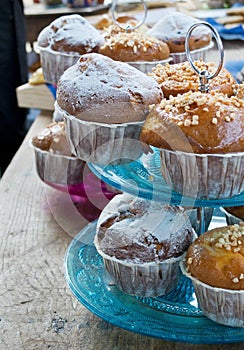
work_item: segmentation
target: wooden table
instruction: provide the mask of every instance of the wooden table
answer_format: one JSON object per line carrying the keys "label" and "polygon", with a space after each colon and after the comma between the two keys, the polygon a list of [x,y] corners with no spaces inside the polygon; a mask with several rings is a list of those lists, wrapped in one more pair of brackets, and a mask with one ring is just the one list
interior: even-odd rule
{"label": "wooden table", "polygon": [[[33,150],[29,147],[29,142],[33,136],[38,134],[51,120],[52,111],[42,111],[32,125],[23,143],[0,181],[0,254],[1,258],[0,297],[1,312],[0,319],[0,350],[44,350],[48,349],[59,350],[194,350],[243,350],[243,343],[207,345],[200,344],[176,343],[145,336],[121,329],[97,317],[76,300],[66,283],[64,275],[64,255],[72,239],[87,223],[76,209],[68,194],[53,189],[42,182],[38,177],[36,173]],[[243,42],[224,42],[226,60],[244,58],[244,48]]]}

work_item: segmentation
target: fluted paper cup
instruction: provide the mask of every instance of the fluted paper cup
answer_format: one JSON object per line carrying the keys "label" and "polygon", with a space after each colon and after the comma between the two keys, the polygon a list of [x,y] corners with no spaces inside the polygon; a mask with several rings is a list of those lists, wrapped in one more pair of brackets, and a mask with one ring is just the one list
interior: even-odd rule
{"label": "fluted paper cup", "polygon": [[179,281],[181,274],[180,275],[179,262],[184,258],[184,254],[176,258],[170,258],[160,262],[141,263],[136,264],[125,260],[123,261],[105,254],[100,248],[99,237],[98,233],[95,237],[94,242],[96,249],[103,259],[104,265],[111,278],[113,283],[123,292],[130,295],[146,297],[154,297],[166,294],[175,289]]}
{"label": "fluted paper cup", "polygon": [[72,185],[77,184],[83,182],[83,178],[84,168],[86,163],[80,159],[75,157],[67,156],[59,154],[54,154],[47,151],[44,151],[39,148],[34,146],[31,141],[30,146],[34,149],[35,155],[35,161],[37,173],[42,181],[56,184],[65,185]]}
{"label": "fluted paper cup", "polygon": [[40,59],[43,72],[43,75],[46,82],[55,85],[57,85],[59,79],[66,69],[70,67],[76,63],[80,57],[80,53],[63,53],[56,51],[54,51],[48,48],[44,48],[39,46],[38,49],[40,53]]}
{"label": "fluted paper cup", "polygon": [[126,163],[138,159],[143,153],[141,144],[139,140],[139,136],[144,122],[139,122],[116,124],[107,124],[83,121],[69,114],[63,110],[56,104],[55,108],[59,111],[59,115],[63,115],[66,126],[67,139],[70,147],[73,154],[84,161],[102,165]]}
{"label": "fluted paper cup", "polygon": [[[206,61],[206,54],[214,45],[214,43],[212,41],[210,44],[200,49],[193,50],[192,49],[190,53],[193,60],[201,60]],[[186,52],[179,52],[175,53],[170,53],[171,61],[172,64],[184,62],[188,60],[186,54]]]}
{"label": "fluted paper cup", "polygon": [[156,67],[158,64],[165,65],[166,63],[170,63],[172,60],[172,58],[170,56],[168,59],[157,61],[152,61],[150,62],[146,61],[130,62],[126,62],[130,65],[137,69],[146,74],[152,72],[152,68]]}
{"label": "fluted paper cup", "polygon": [[182,273],[192,280],[197,300],[202,311],[205,316],[214,321],[221,324],[233,327],[244,327],[244,290],[231,290],[220,288],[213,287],[206,284],[200,281],[192,276],[186,270],[184,261],[180,262],[180,266]]}
{"label": "fluted paper cup", "polygon": [[173,151],[164,149],[160,149],[161,165],[161,172],[167,184],[175,191],[189,197],[205,199],[212,199],[229,198],[239,194],[244,191],[244,179],[243,175],[244,169],[244,152],[231,153],[225,154],[197,154],[178,151]]}

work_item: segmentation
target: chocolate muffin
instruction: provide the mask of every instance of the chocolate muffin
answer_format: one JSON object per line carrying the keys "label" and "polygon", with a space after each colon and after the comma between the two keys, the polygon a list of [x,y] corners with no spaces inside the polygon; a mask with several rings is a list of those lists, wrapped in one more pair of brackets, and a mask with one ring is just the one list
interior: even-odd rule
{"label": "chocolate muffin", "polygon": [[122,194],[115,196],[104,209],[98,220],[97,229],[95,240],[95,245],[99,253],[103,258],[105,266],[117,286],[126,293],[134,295],[147,296],[153,296],[165,294],[175,288],[179,279],[178,268],[179,262],[192,241],[195,234],[187,215],[182,208],[168,205],[143,199],[137,198],[127,194]]}

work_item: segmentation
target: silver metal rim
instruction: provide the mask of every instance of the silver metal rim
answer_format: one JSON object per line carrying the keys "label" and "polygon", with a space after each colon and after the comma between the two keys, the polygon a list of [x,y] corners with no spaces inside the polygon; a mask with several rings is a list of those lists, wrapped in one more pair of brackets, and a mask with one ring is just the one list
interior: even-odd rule
{"label": "silver metal rim", "polygon": [[114,0],[112,1],[111,12],[114,23],[122,29],[128,31],[132,31],[138,28],[143,25],[146,19],[147,15],[147,6],[145,1],[144,0],[140,0],[143,5],[144,9],[144,15],[141,21],[136,25],[135,26],[131,25],[123,25],[117,21],[115,13],[116,11],[116,7],[118,3],[118,1],[116,0]]}
{"label": "silver metal rim", "polygon": [[[224,54],[223,46],[222,41],[218,33],[214,27],[210,24],[206,22],[198,22],[194,24],[188,29],[186,36],[185,46],[186,56],[194,71],[199,75],[200,81],[200,91],[208,91],[208,82],[211,78],[212,79],[218,75],[223,66]],[[191,56],[189,44],[189,41],[191,34],[196,27],[201,26],[201,25],[206,26],[211,29],[211,30],[216,41],[217,47],[218,47],[219,59],[216,71],[211,74],[208,73],[210,72],[204,71],[199,71],[195,65]]]}

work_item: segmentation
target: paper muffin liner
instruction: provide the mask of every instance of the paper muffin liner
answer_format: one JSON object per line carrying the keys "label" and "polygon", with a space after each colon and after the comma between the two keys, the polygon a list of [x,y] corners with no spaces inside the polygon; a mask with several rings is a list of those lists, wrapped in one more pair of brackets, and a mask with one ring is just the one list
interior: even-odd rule
{"label": "paper muffin liner", "polygon": [[244,152],[231,153],[225,154],[197,154],[178,151],[172,151],[164,149],[160,149],[161,167],[162,176],[171,189],[188,197],[206,199],[212,199],[229,198],[239,194],[244,191],[244,180],[243,176],[244,166]]}
{"label": "paper muffin liner", "polygon": [[184,261],[180,262],[180,266],[182,273],[192,280],[197,300],[202,311],[205,316],[214,321],[221,324],[233,327],[244,327],[244,290],[231,290],[220,288],[212,287],[202,282],[195,278],[189,273],[186,270]]}
{"label": "paper muffin liner", "polygon": [[123,292],[130,295],[148,297],[154,297],[166,294],[175,289],[181,276],[179,266],[179,262],[184,258],[184,254],[176,258],[170,258],[161,262],[139,263],[138,264],[131,262],[119,260],[104,253],[100,248],[98,233],[95,237],[94,242],[96,249],[103,259],[105,268],[111,278],[113,283]]}
{"label": "paper muffin liner", "polygon": [[152,72],[152,68],[156,67],[158,64],[165,65],[166,63],[170,63],[172,60],[172,58],[170,56],[168,59],[156,61],[146,62],[147,61],[130,62],[126,62],[130,65],[137,69],[146,74]]}
{"label": "paper muffin liner", "polygon": [[[210,44],[200,49],[190,51],[191,56],[193,60],[201,60],[206,61],[206,54],[214,45],[214,43],[212,41]],[[171,63],[173,64],[180,63],[184,62],[188,60],[185,52],[180,52],[176,53],[170,53],[170,56],[172,60]]]}
{"label": "paper muffin liner", "polygon": [[74,157],[51,153],[47,151],[44,151],[39,148],[34,146],[32,142],[30,142],[30,146],[34,149],[35,155],[35,161],[37,173],[41,180],[45,182],[62,185],[72,185],[77,184],[83,182],[83,178],[84,168],[86,163],[80,159]]}
{"label": "paper muffin liner", "polygon": [[40,59],[43,72],[43,75],[46,82],[52,84],[56,85],[57,84],[59,79],[66,69],[70,67],[76,63],[80,57],[81,55],[78,53],[63,53],[51,50],[48,48],[44,48],[39,46],[38,49],[40,52]]}
{"label": "paper muffin liner", "polygon": [[96,164],[105,165],[126,163],[138,159],[143,153],[141,144],[139,140],[139,136],[144,122],[138,122],[118,124],[107,124],[83,121],[71,115],[64,111],[56,104],[56,107],[59,111],[60,116],[62,113],[66,126],[67,139],[72,152],[75,155],[82,160]]}
{"label": "paper muffin liner", "polygon": [[222,207],[220,209],[224,214],[226,219],[227,225],[234,225],[244,221],[242,219],[234,215],[229,212],[228,211],[228,210]]}

